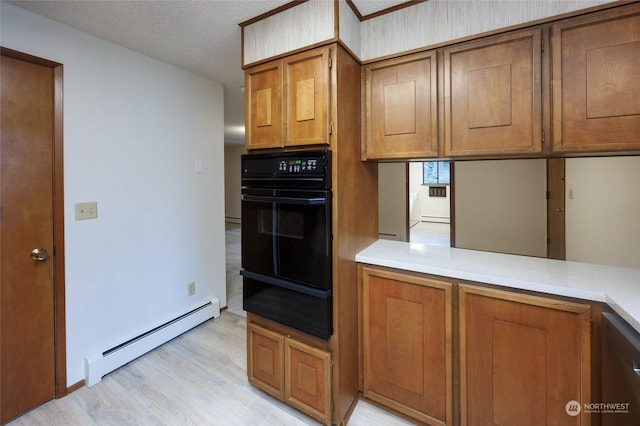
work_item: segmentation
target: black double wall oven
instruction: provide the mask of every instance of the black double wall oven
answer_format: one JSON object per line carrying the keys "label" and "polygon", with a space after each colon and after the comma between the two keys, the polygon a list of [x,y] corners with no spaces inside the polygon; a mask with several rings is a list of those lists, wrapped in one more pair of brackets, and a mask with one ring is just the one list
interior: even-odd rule
{"label": "black double wall oven", "polygon": [[247,311],[286,325],[324,339],[329,339],[332,333],[332,231],[331,152],[327,150],[315,150],[259,154],[244,154],[241,159],[242,207],[242,225],[241,250],[243,285],[243,308]]}

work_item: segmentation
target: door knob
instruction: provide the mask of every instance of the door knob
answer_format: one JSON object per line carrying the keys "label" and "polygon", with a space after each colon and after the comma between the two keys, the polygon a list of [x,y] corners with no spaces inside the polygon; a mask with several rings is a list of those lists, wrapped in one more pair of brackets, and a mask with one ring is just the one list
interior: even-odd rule
{"label": "door knob", "polygon": [[564,211],[565,210],[561,208],[557,208],[556,211],[559,213]]}
{"label": "door knob", "polygon": [[37,248],[32,250],[31,254],[31,258],[34,260],[39,261],[45,261],[48,257],[48,253],[45,249],[39,248]]}

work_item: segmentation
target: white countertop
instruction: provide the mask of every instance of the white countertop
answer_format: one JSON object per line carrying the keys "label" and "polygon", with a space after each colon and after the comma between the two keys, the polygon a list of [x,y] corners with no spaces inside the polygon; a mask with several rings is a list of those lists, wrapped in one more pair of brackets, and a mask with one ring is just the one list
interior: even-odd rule
{"label": "white countertop", "polygon": [[378,240],[355,256],[357,262],[490,284],[606,303],[640,333],[640,269],[622,268],[540,258],[434,246],[387,240]]}

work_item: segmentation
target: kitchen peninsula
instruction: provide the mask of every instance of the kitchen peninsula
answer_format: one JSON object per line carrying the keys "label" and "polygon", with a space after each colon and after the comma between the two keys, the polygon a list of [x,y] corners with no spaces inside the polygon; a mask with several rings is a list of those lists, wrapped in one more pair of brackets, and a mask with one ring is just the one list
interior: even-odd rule
{"label": "kitchen peninsula", "polygon": [[580,424],[600,423],[591,413],[569,410],[570,403],[581,404],[602,400],[601,312],[613,311],[640,332],[640,270],[497,253],[384,240],[379,240],[358,253],[360,301],[361,390],[364,396],[428,424],[489,424],[526,424],[559,424],[569,416],[578,416]]}
{"label": "kitchen peninsula", "polygon": [[434,246],[386,240],[379,240],[356,255],[357,262],[409,271],[489,284],[510,288],[605,303],[640,332],[640,270],[549,259]]}

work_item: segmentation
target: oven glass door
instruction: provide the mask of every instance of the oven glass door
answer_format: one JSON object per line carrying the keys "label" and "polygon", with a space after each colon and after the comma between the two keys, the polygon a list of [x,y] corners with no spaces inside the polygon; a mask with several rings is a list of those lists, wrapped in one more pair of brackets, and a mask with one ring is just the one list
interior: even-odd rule
{"label": "oven glass door", "polygon": [[251,189],[245,188],[242,193],[242,267],[247,270],[322,289],[331,289],[331,191],[318,190]]}

